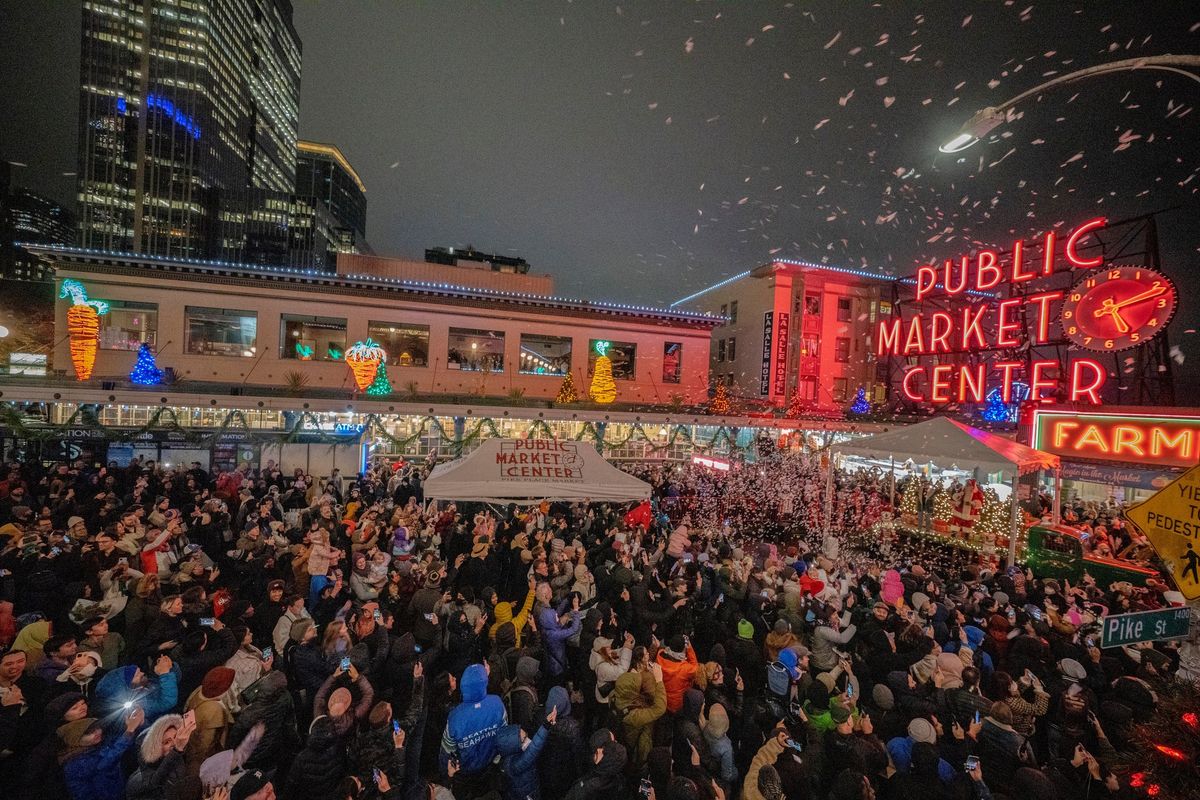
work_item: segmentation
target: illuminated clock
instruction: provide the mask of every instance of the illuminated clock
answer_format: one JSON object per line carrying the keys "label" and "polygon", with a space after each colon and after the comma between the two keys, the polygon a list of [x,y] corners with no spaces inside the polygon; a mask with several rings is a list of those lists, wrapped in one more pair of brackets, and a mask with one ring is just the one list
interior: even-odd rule
{"label": "illuminated clock", "polygon": [[1096,351],[1115,352],[1147,342],[1163,331],[1174,313],[1177,305],[1177,294],[1173,283],[1159,272],[1140,266],[1119,266],[1096,271],[1071,288],[1062,306],[1061,321],[1064,335],[1071,341],[1083,348]]}

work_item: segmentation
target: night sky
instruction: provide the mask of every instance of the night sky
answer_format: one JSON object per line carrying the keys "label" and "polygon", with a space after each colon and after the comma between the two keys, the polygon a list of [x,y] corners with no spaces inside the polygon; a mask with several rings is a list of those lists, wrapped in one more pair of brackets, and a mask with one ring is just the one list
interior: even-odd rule
{"label": "night sky", "polygon": [[[1122,73],[1052,90],[1018,107],[1018,117],[961,156],[940,155],[935,148],[975,112],[1065,72],[1139,54],[1200,53],[1200,5],[1193,2],[853,2],[786,3],[640,2],[296,2],[296,23],[304,46],[301,135],[340,146],[368,185],[368,239],[378,252],[419,257],[426,245],[467,245],[528,258],[535,270],[555,273],[563,295],[664,303],[778,255],[909,275],[925,258],[948,257],[983,243],[1007,248],[1012,239],[1103,214],[1117,219],[1178,205],[1160,220],[1165,269],[1180,283],[1184,299],[1171,336],[1189,374],[1200,357],[1195,328],[1200,312],[1200,227],[1195,224],[1200,183],[1200,82],[1161,72]],[[0,153],[27,165],[15,179],[66,201],[72,194],[77,106],[78,3],[5,4],[0,10],[0,58],[8,97],[0,125]]]}

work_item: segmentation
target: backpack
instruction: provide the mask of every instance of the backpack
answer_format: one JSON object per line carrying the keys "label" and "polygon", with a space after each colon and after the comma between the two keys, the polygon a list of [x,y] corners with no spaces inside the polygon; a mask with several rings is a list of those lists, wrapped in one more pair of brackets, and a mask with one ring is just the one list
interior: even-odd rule
{"label": "backpack", "polygon": [[523,692],[532,697],[536,705],[537,696],[531,687],[523,685],[510,686],[510,687],[503,695],[502,700],[504,704],[508,720],[512,722],[515,718],[513,714],[511,702],[512,695],[517,692]]}

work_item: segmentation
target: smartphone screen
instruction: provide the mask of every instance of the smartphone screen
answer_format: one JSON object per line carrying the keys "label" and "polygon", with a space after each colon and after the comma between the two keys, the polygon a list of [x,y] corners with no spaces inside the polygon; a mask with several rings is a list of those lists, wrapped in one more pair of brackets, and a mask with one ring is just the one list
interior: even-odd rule
{"label": "smartphone screen", "polygon": [[348,671],[351,665],[351,661],[349,657],[342,657],[340,664],[340,668],[344,671]]}
{"label": "smartphone screen", "polygon": [[978,757],[974,755],[970,755],[966,760],[964,764],[964,768],[966,772],[970,772],[978,768],[980,762]]}
{"label": "smartphone screen", "polygon": [[269,660],[272,656],[273,652],[271,647],[265,647],[262,651],[262,660],[265,661]]}
{"label": "smartphone screen", "polygon": [[199,618],[199,624],[203,626],[211,626],[215,623],[215,618],[209,617]]}
{"label": "smartphone screen", "polygon": [[399,722],[396,720],[392,720],[392,726],[393,734],[399,734],[401,729]]}

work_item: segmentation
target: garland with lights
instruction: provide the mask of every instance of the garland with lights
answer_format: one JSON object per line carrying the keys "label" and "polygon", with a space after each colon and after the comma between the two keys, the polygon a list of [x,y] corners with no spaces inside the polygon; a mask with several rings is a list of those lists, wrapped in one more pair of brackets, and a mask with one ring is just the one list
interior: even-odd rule
{"label": "garland with lights", "polygon": [[607,404],[614,402],[617,396],[617,388],[613,378],[611,358],[607,355],[607,351],[611,345],[606,341],[598,341],[595,345],[595,349],[598,355],[595,362],[593,375],[589,391],[590,398],[598,403]]}
{"label": "garland with lights", "polygon": [[577,402],[578,398],[574,385],[572,373],[568,370],[561,383],[554,401],[555,405],[563,405]]}
{"label": "garland with lights", "polygon": [[1178,680],[1155,687],[1158,701],[1154,714],[1148,721],[1134,726],[1130,740],[1131,752],[1113,767],[1115,772],[1125,776],[1134,795],[1159,800],[1183,800],[1195,797],[1200,781],[1200,722],[1196,700],[1200,685]]}
{"label": "garland with lights", "polygon": [[[270,430],[251,427],[240,409],[231,410],[218,427],[205,429],[183,426],[174,410],[167,406],[156,408],[144,425],[134,428],[112,427],[101,424],[91,406],[77,408],[61,425],[26,416],[14,402],[0,403],[0,425],[10,428],[14,437],[40,441],[57,440],[68,430],[80,428],[99,431],[107,441],[132,441],[154,431],[175,432],[191,443],[210,443],[227,431],[242,430],[265,441],[306,441],[327,444],[345,444],[348,438],[322,430],[319,417],[313,412],[300,412],[291,428]],[[660,443],[637,422],[622,439],[610,439],[603,435],[598,427],[589,421],[585,423],[572,441],[590,440],[600,448],[620,448],[635,440],[646,441],[651,452],[663,452],[682,442],[704,454],[725,450],[732,452],[748,452],[752,446],[739,446],[734,429],[718,426],[711,439],[696,438],[684,425],[674,425],[664,443]],[[424,416],[415,432],[405,438],[390,434],[379,414],[367,414],[363,421],[363,434],[383,439],[402,453],[433,432],[441,446],[469,447],[481,439],[502,436],[492,418],[482,418],[460,438],[447,431],[436,416]],[[539,433],[545,438],[558,438],[544,420],[534,420],[525,434],[532,437]]]}
{"label": "garland with lights", "polygon": [[157,367],[154,354],[148,343],[143,342],[137,352],[136,362],[129,376],[132,383],[142,385],[156,385],[162,383],[163,371]]}

